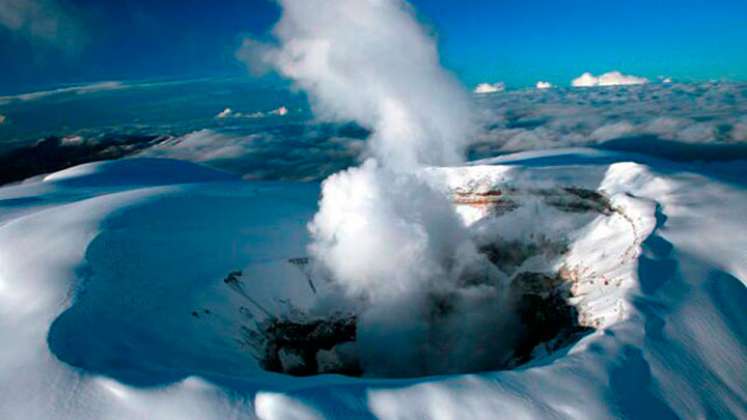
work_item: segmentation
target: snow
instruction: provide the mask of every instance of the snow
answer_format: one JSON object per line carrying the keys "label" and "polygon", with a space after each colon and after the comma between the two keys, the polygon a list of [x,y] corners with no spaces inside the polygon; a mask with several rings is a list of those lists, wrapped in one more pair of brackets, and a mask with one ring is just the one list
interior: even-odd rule
{"label": "snow", "polygon": [[[233,176],[189,163],[162,159],[133,159],[87,164],[0,189],[0,418],[130,419],[135,418],[344,418],[374,416],[385,418],[642,418],[747,418],[747,288],[747,237],[744,233],[747,198],[744,181],[715,175],[696,165],[677,164],[633,155],[578,149],[512,154],[455,168],[431,168],[422,175],[446,191],[511,186],[522,192],[575,186],[604,192],[617,212],[606,217],[583,214],[562,216],[540,206],[535,193],[516,196],[524,206],[493,227],[509,237],[540,230],[572,239],[564,264],[575,269],[573,301],[585,322],[598,328],[568,348],[535,359],[528,365],[507,371],[401,379],[350,378],[334,375],[299,378],[264,372],[239,342],[240,308],[246,301],[222,282],[229,271],[242,270],[247,294],[275,311],[286,297],[302,307],[311,297],[304,274],[286,260],[307,255],[307,224],[317,210],[319,184],[240,181]],[[484,215],[478,207],[458,206],[467,225],[479,226]],[[742,174],[747,163],[736,163]]]}

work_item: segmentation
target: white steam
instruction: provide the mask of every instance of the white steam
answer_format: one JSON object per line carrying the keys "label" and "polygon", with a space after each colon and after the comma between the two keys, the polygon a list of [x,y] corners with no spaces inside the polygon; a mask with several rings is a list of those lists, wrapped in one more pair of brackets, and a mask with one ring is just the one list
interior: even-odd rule
{"label": "white steam", "polygon": [[[389,376],[410,376],[438,373],[453,373],[494,368],[507,360],[518,333],[507,300],[507,279],[477,249],[468,231],[447,196],[429,185],[429,179],[416,173],[395,172],[381,167],[372,159],[360,166],[333,175],[324,182],[320,209],[310,226],[314,241],[309,250],[315,259],[338,283],[348,301],[363,302],[364,310],[359,313],[357,341],[362,367],[367,374]],[[323,307],[340,308],[340,296],[333,291],[331,296],[324,296]],[[470,281],[480,277],[479,283]],[[476,352],[477,348],[489,351]]]}
{"label": "white steam", "polygon": [[[402,0],[279,0],[284,12],[274,31],[277,45],[267,46],[248,40],[239,55],[249,60],[251,68],[266,62],[308,93],[316,115],[323,120],[355,121],[373,131],[368,143],[370,158],[360,166],[331,176],[323,184],[320,209],[309,226],[313,241],[309,252],[318,265],[317,269],[329,275],[351,302],[363,302],[358,332],[364,367],[370,373],[418,374],[428,371],[427,365],[444,372],[457,365],[446,360],[459,357],[459,367],[469,364],[470,345],[465,345],[457,319],[475,309],[461,279],[475,271],[490,272],[489,262],[479,254],[447,194],[430,185],[422,166],[455,164],[463,161],[464,149],[473,136],[469,97],[441,65],[434,41],[417,22],[410,7]],[[430,304],[441,298],[463,302],[467,309],[438,324],[445,335],[458,337],[453,347],[429,343],[435,336]],[[392,344],[397,346],[400,357],[391,358]]]}
{"label": "white steam", "polygon": [[244,43],[249,50],[241,54],[257,66],[256,60],[264,61],[295,82],[297,86],[309,93],[315,115],[324,120],[353,120],[374,131],[368,146],[383,166],[402,169],[422,164],[453,164],[461,161],[464,149],[470,137],[472,124],[468,97],[453,78],[441,68],[435,43],[417,23],[408,5],[399,0],[279,0],[284,12],[274,31],[278,46],[259,46],[254,42]]}
{"label": "white steam", "polygon": [[461,252],[469,252],[470,241],[466,230],[445,195],[432,189],[427,183],[416,176],[391,172],[378,166],[375,161],[369,160],[361,166],[333,175],[325,181],[320,210],[310,226],[315,242],[311,248],[312,254],[326,266],[332,268],[336,277],[344,280],[348,291],[377,302],[387,301],[397,296],[417,294],[422,290],[450,286],[446,284],[437,284],[451,277],[447,263]]}

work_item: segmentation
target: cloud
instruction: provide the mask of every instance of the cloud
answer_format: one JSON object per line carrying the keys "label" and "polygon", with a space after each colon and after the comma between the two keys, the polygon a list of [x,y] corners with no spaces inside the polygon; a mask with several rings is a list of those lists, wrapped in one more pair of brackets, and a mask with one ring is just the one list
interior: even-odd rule
{"label": "cloud", "polygon": [[550,82],[542,81],[538,81],[536,84],[536,88],[539,89],[547,89],[552,88],[552,84]]}
{"label": "cloud", "polygon": [[667,142],[685,146],[730,147],[740,144],[747,145],[747,91],[747,83],[720,82],[689,84],[680,83],[666,84],[657,83],[637,86],[633,89],[622,90],[557,88],[550,91],[519,91],[481,98],[479,106],[481,124],[484,128],[478,136],[479,140],[471,148],[472,157],[485,157],[512,151],[584,146],[606,147],[625,141],[636,140],[639,153],[658,153],[657,149],[643,147],[646,143]]}
{"label": "cloud", "polygon": [[163,142],[145,151],[142,155],[152,157],[163,157],[200,162],[206,162],[244,157],[250,153],[252,136],[240,137],[233,137],[208,130],[201,130]]}
{"label": "cloud", "polygon": [[0,125],[4,124],[7,118],[4,115],[0,114]]}
{"label": "cloud", "polygon": [[281,117],[286,116],[289,112],[286,106],[281,106],[277,108],[270,111],[264,112],[256,112],[249,114],[245,114],[244,117],[249,118],[263,118],[273,116],[277,116]]}
{"label": "cloud", "polygon": [[196,131],[164,141],[140,153],[140,156],[182,159],[201,163],[238,174],[247,179],[318,181],[334,173],[356,164],[365,151],[363,140],[345,136],[344,130],[324,129],[312,125],[305,127],[284,126],[258,133],[246,134],[223,133],[206,129]]}
{"label": "cloud", "polygon": [[224,119],[229,117],[231,116],[233,112],[231,108],[226,108],[215,116],[219,119]]}
{"label": "cloud", "polygon": [[588,72],[583,73],[582,75],[572,81],[572,86],[577,87],[613,86],[624,85],[635,85],[648,83],[648,79],[630,75],[625,75],[616,70],[611,72],[605,73],[597,77]]}
{"label": "cloud", "polygon": [[56,0],[0,0],[0,26],[34,43],[41,43],[73,52],[77,51],[84,40],[84,34],[80,24],[75,14],[68,10],[67,5]]}
{"label": "cloud", "polygon": [[61,95],[82,95],[104,91],[123,89],[128,86],[118,81],[106,81],[104,82],[98,82],[85,85],[73,86],[49,90],[32,92],[9,96],[0,96],[0,104],[7,104],[13,102],[22,102],[33,101],[45,98]]}
{"label": "cloud", "polygon": [[289,111],[288,110],[285,106],[280,106],[280,107],[270,112],[274,115],[280,116],[284,116],[288,114]]}
{"label": "cloud", "polygon": [[592,131],[589,137],[590,139],[602,142],[618,138],[624,137],[634,132],[635,128],[629,121],[620,121],[601,126]]}
{"label": "cloud", "polygon": [[505,84],[502,82],[498,82],[494,83],[481,83],[476,86],[473,93],[480,94],[489,94],[493,93],[502,92],[505,90]]}
{"label": "cloud", "polygon": [[747,116],[743,116],[733,125],[732,130],[730,134],[731,140],[735,142],[743,142],[747,143]]}
{"label": "cloud", "polygon": [[248,114],[234,111],[230,108],[226,108],[214,117],[218,119],[239,118],[264,118],[268,117],[277,116],[281,117],[286,116],[289,112],[288,108],[284,106],[281,106],[277,108],[270,111],[264,112],[259,111]]}
{"label": "cloud", "polygon": [[[625,138],[642,138],[693,145],[747,144],[747,83],[685,83],[677,82],[670,84],[653,83],[622,89],[578,89],[559,87],[547,90],[509,90],[499,95],[478,95],[473,97],[477,128],[476,143],[468,148],[471,157],[485,157],[510,151],[579,146],[601,147]],[[270,117],[265,119],[245,118],[214,119],[215,115],[229,103],[233,112],[268,112],[279,104],[264,109],[227,97],[205,104],[199,95],[189,102],[199,103],[197,110],[192,106],[174,107],[167,118],[152,115],[161,104],[173,103],[171,97],[160,97],[158,91],[143,90],[143,103],[152,96],[157,103],[133,110],[103,127],[76,128],[70,123],[77,107],[61,107],[60,125],[69,124],[74,128],[58,128],[59,137],[77,134],[87,138],[106,132],[113,134],[177,134],[181,140],[186,133],[210,127],[206,133],[224,134],[228,139],[212,144],[217,148],[225,144],[239,146],[245,154],[224,160],[206,161],[196,148],[190,157],[185,152],[179,156],[236,172],[255,179],[319,180],[372,155],[364,140],[370,133],[358,125],[321,123],[308,118],[307,112],[295,112],[301,105],[295,102],[286,103],[293,118]],[[29,118],[10,108],[0,111],[8,118],[0,128],[11,138],[11,131],[45,117],[46,107],[39,107],[39,112]],[[112,97],[132,98],[129,90],[115,90]],[[123,102],[111,100],[112,105],[124,110]],[[22,139],[28,141],[39,139],[35,134]],[[130,125],[133,115],[140,123],[136,126]],[[628,127],[615,133],[610,127]],[[214,91],[212,84],[210,89],[197,89],[202,92]],[[88,97],[79,96],[82,105]],[[48,134],[57,128],[44,128]],[[182,115],[195,115],[186,120]]]}

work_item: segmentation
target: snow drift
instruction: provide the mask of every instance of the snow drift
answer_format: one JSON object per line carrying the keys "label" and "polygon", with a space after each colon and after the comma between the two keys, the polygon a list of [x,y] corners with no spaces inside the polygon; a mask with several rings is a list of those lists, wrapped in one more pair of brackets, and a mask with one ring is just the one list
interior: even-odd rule
{"label": "snow drift", "polygon": [[[413,379],[358,379],[332,375],[298,378],[264,372],[241,343],[247,301],[224,283],[227,272],[242,269],[246,294],[271,311],[282,311],[288,299],[302,309],[316,304],[302,271],[287,260],[305,255],[308,238],[305,223],[314,216],[318,186],[308,184],[239,182],[226,175],[183,163],[153,159],[91,164],[0,190],[0,335],[5,339],[0,358],[0,416],[7,418],[223,418],[232,416],[346,418],[371,415],[387,418],[416,417],[492,417],[497,413],[534,418],[679,417],[744,417],[747,356],[743,309],[747,300],[742,213],[747,201],[743,184],[697,173],[697,167],[598,151],[567,150],[510,155],[472,166],[423,172],[431,181],[456,194],[459,218],[490,233],[493,220],[507,243],[521,230],[545,232],[551,242],[557,234],[573,232],[564,259],[567,270],[565,280],[582,323],[596,328],[591,334],[554,352],[536,351],[530,364],[514,370]],[[545,199],[533,193],[566,188],[602,191],[622,213],[571,213],[556,226],[537,224],[531,208]],[[495,219],[483,219],[502,208],[493,197],[487,207],[474,200],[499,187],[522,206]],[[550,197],[557,216],[568,203],[556,195]],[[525,268],[542,266],[544,256],[525,261]]]}

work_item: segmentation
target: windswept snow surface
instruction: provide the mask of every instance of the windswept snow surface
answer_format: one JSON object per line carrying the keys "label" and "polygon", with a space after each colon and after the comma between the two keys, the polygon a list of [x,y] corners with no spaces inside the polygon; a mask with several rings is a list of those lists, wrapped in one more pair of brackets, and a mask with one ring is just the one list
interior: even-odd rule
{"label": "windswept snow surface", "polygon": [[[0,419],[264,418],[275,419],[376,417],[387,418],[747,418],[747,234],[747,199],[744,162],[733,163],[729,174],[703,166],[670,163],[629,155],[578,149],[509,155],[460,168],[428,169],[422,175],[447,192],[508,187],[516,191],[546,191],[553,188],[581,188],[602,191],[617,211],[612,216],[582,216],[567,223],[527,206],[501,227],[507,237],[529,231],[566,232],[570,244],[565,263],[572,271],[573,300],[584,323],[597,328],[569,348],[536,358],[527,365],[505,371],[407,379],[351,378],[333,375],[298,378],[263,371],[240,343],[240,308],[247,303],[223,283],[227,273],[241,268],[246,280],[244,293],[273,311],[287,298],[301,306],[310,298],[304,274],[287,259],[306,256],[307,224],[317,209],[319,184],[248,182],[189,163],[160,159],[134,159],[88,164],[0,189]],[[466,224],[481,223],[482,209],[462,205],[460,211]]]}

